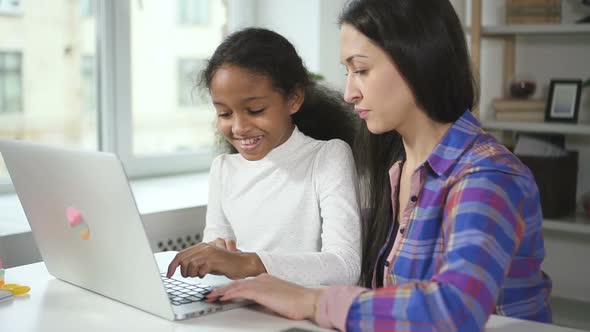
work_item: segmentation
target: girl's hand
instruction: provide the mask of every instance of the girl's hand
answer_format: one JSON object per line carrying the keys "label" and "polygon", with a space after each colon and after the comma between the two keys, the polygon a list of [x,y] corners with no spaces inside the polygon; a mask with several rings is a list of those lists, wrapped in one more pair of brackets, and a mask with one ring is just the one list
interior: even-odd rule
{"label": "girl's hand", "polygon": [[236,242],[236,241],[232,239],[228,239],[220,238],[218,236],[218,238],[210,242],[209,243],[214,245],[219,248],[225,249],[232,252],[241,252],[241,251],[237,249]]}
{"label": "girl's hand", "polygon": [[203,277],[208,274],[224,275],[231,279],[239,279],[258,275],[267,271],[257,254],[253,253],[245,253],[237,251],[231,251],[227,249],[218,247],[214,244],[208,243],[200,243],[178,253],[169,265],[166,277],[170,278],[179,266],[181,270],[182,277]]}
{"label": "girl's hand", "polygon": [[242,298],[252,300],[287,318],[297,320],[310,319],[314,318],[316,304],[323,290],[308,288],[291,283],[266,274],[262,274],[255,278],[237,281],[227,286],[215,290],[207,295],[207,301],[212,302],[216,300],[225,301],[238,298]]}

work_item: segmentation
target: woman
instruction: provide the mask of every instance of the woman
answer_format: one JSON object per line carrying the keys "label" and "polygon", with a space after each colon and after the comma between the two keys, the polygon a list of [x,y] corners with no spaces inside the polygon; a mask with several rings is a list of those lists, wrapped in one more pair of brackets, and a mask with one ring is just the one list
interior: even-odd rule
{"label": "woman", "polygon": [[468,54],[460,22],[448,0],[361,0],[351,2],[341,16],[341,60],[348,72],[345,98],[364,121],[365,134],[358,147],[357,166],[365,187],[364,205],[369,208],[363,236],[362,287],[334,286],[323,289],[307,289],[264,275],[252,280],[244,280],[210,293],[210,299],[228,300],[239,297],[252,299],[290,318],[298,319],[313,318],[320,326],[350,331],[365,330],[410,330],[481,331],[492,313],[545,322],[551,321],[548,297],[551,287],[550,281],[540,268],[544,255],[541,225],[542,220],[538,191],[530,171],[502,145],[484,131],[470,112],[476,100]]}
{"label": "woman", "polygon": [[179,253],[169,266],[168,277],[180,266],[183,277],[203,276],[208,273],[221,274],[236,279],[267,273],[288,280],[308,285],[357,284],[360,272],[360,222],[355,167],[351,149],[356,121],[350,107],[343,102],[340,95],[316,84],[311,78],[292,44],[281,35],[266,29],[248,28],[229,35],[213,54],[202,74],[202,83],[210,93],[217,115],[217,127],[228,152],[217,157],[210,166],[209,191],[204,241]]}

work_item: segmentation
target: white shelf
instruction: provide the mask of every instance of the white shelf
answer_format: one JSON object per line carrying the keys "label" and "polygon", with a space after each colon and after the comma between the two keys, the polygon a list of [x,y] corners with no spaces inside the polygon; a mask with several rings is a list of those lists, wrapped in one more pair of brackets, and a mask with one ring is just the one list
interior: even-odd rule
{"label": "white shelf", "polygon": [[560,34],[590,34],[590,24],[515,24],[511,25],[485,26],[482,27],[482,35],[492,36],[497,35],[505,35],[524,34],[537,35]]}
{"label": "white shelf", "polygon": [[576,216],[560,219],[543,219],[543,229],[547,230],[558,231],[576,234],[581,235],[590,235],[590,219],[581,214],[577,214]]}
{"label": "white shelf", "polygon": [[577,135],[590,135],[590,124],[577,124],[555,123],[537,122],[539,123],[531,122],[514,122],[492,121],[483,121],[482,125],[485,129],[492,130],[505,130],[526,132],[549,133]]}

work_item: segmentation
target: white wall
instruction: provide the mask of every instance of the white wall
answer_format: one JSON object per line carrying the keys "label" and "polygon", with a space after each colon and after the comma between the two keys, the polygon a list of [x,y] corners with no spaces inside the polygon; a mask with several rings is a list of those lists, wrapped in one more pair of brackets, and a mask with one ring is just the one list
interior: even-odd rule
{"label": "white wall", "polygon": [[258,5],[256,25],[271,29],[283,35],[293,43],[309,70],[323,75],[326,79],[327,84],[340,89],[344,87],[344,71],[339,59],[339,30],[336,24],[338,16],[346,1],[342,0],[305,0],[291,1],[259,0]]}

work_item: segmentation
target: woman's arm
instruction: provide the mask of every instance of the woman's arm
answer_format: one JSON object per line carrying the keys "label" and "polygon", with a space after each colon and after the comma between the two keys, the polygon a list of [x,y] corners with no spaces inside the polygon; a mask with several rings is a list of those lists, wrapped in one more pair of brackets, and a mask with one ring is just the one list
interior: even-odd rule
{"label": "woman's arm", "polygon": [[445,246],[445,261],[431,280],[398,285],[365,293],[355,299],[347,315],[346,326],[347,331],[366,331],[384,329],[421,330],[428,328],[444,331],[477,331],[482,330],[498,299],[500,289],[512,259],[525,233],[525,222],[540,222],[540,220],[525,220],[525,216],[538,216],[538,197],[530,178],[495,171],[485,172],[474,172],[463,177],[451,187],[447,196],[442,223]]}

